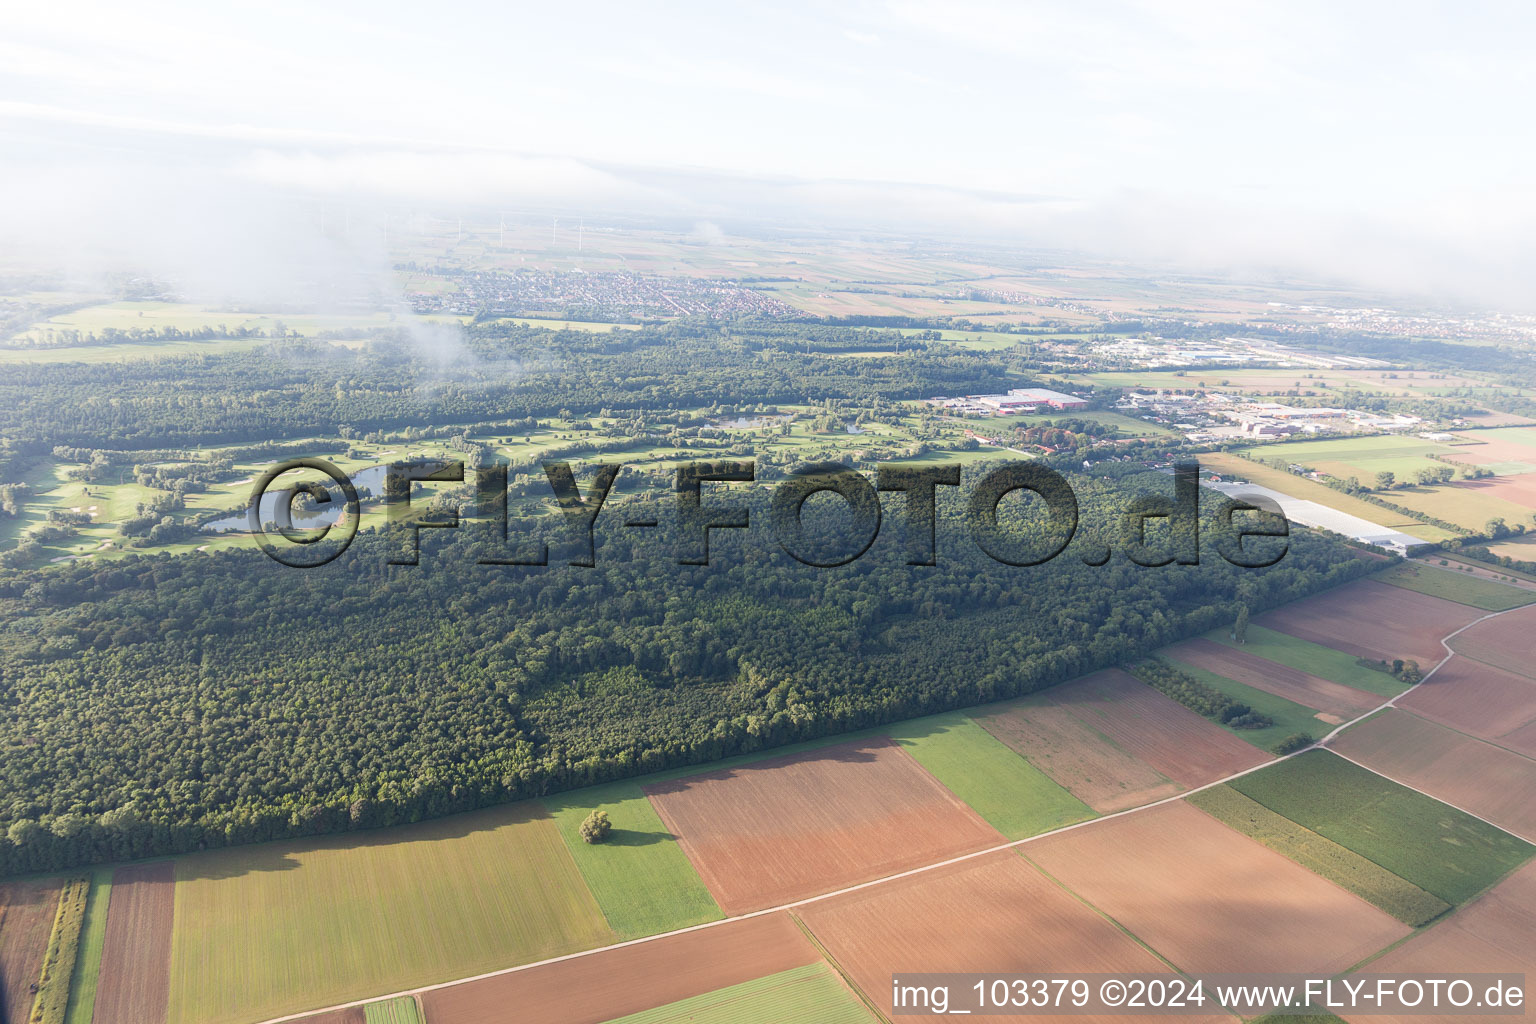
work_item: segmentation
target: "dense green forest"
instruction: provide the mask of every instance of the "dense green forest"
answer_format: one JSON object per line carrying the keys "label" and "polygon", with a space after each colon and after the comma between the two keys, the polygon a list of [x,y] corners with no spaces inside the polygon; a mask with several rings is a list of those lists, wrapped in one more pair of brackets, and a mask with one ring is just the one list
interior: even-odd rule
{"label": "dense green forest", "polygon": [[595,415],[605,410],[644,411],[849,399],[863,402],[994,391],[1008,386],[1008,369],[1000,360],[948,346],[912,343],[898,356],[837,356],[870,344],[865,331],[706,325],[683,322],[615,334],[544,330],[495,323],[424,340],[403,332],[356,351],[298,340],[274,341],[264,349],[218,356],[173,356],[110,364],[26,363],[11,365],[0,379],[0,434],[35,455],[59,446],[112,449],[139,449],[333,435],[343,428],[354,437],[375,430],[559,414]]}
{"label": "dense green forest", "polygon": [[[191,558],[131,555],[117,562],[0,573],[0,874],[397,823],[1026,693],[1230,621],[1239,604],[1258,611],[1351,578],[1372,567],[1324,536],[1298,532],[1274,567],[1237,569],[1215,554],[1219,498],[1204,496],[1205,537],[1200,565],[1139,566],[1118,553],[1104,566],[1084,564],[1120,535],[1118,520],[1134,492],[1172,493],[1173,478],[1120,465],[1073,477],[1082,516],[1077,540],[1057,559],[1024,569],[987,558],[970,538],[962,500],[982,470],[969,468],[962,488],[940,487],[937,566],[907,565],[902,495],[887,495],[880,537],[864,557],[837,569],[814,569],[790,559],[773,539],[766,484],[711,484],[707,504],[748,503],[753,527],[714,533],[711,566],[680,566],[671,537],[672,498],[660,499],[656,531],[625,530],[626,509],[601,513],[595,568],[571,568],[568,526],[558,514],[515,522],[516,539],[551,542],[547,569],[476,564],[494,551],[473,525],[424,532],[420,567],[386,564],[396,540],[365,532],[344,555],[320,570],[288,569],[251,550]],[[1046,527],[1034,504],[1010,497],[1001,505],[1006,530],[1023,549],[1038,550]],[[806,503],[807,533],[837,546],[845,508],[825,494]]]}

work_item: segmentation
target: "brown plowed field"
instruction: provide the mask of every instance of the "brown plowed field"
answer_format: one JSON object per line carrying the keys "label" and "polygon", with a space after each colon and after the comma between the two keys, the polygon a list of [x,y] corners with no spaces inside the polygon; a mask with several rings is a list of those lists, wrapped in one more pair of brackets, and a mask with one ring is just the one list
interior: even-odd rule
{"label": "brown plowed field", "polygon": [[1279,854],[1225,826],[1181,800],[1030,843],[1025,854],[1182,969],[1198,972],[1333,972],[1342,970],[1411,932],[1411,928]]}
{"label": "brown plowed field", "polygon": [[1461,438],[1478,443],[1453,446],[1445,455],[1448,459],[1468,465],[1481,465],[1508,462],[1536,462],[1536,448],[1507,438],[1482,436],[1476,432],[1459,434]]}
{"label": "brown plowed field", "polygon": [[1046,697],[1038,696],[1025,701],[972,712],[973,720],[1083,802],[1100,813],[1110,813],[1176,795],[1181,788],[1155,769],[1138,760]]}
{"label": "brown plowed field", "polygon": [[1472,813],[1532,841],[1536,841],[1536,761],[1402,711],[1391,709],[1341,734],[1329,746],[1381,774]]}
{"label": "brown plowed field", "polygon": [[175,865],[170,860],[119,868],[114,870],[93,1020],[97,1024],[158,1024],[166,1019],[169,990],[171,942],[174,911]]}
{"label": "brown plowed field", "polygon": [[[935,1022],[952,1019],[937,1015],[892,1016],[891,977],[901,971],[962,973],[987,972],[1038,974],[1046,972],[1165,973],[1168,968],[1140,945],[1048,879],[1011,849],[809,905],[800,910],[802,919],[840,967],[891,1020]],[[1131,1017],[1029,1016],[1029,1021],[1128,1021]],[[1179,1018],[1216,1021],[1224,1018],[1214,1015],[1207,1018]]]}
{"label": "brown plowed field", "polygon": [[1473,625],[1449,641],[1455,652],[1536,681],[1536,659],[1533,655],[1536,646],[1536,605],[1529,605]]}
{"label": "brown plowed field", "polygon": [[[1536,861],[1532,861],[1454,914],[1363,968],[1364,973],[1442,976],[1455,972],[1522,972],[1536,977]],[[1367,1024],[1420,1024],[1433,1018],[1422,1016],[1390,1016],[1372,1015],[1349,1018]],[[1460,1015],[1441,1019],[1466,1024],[1507,1022],[1520,1017],[1481,1015]]]}
{"label": "brown plowed field", "polygon": [[819,961],[820,955],[787,913],[776,913],[672,936],[428,992],[420,997],[429,1024],[505,1024],[509,1021],[595,1024]]}
{"label": "brown plowed field", "polygon": [[1003,842],[1000,834],[932,777],[900,747],[883,737],[849,742],[647,786],[646,793],[723,910],[732,915],[789,902]]}
{"label": "brown plowed field", "polygon": [[[1536,508],[1536,474],[1525,473],[1513,475],[1500,476],[1473,481],[1462,481],[1452,485],[1486,496],[1501,499],[1528,508]],[[1523,461],[1531,462],[1532,449],[1525,449],[1526,457]]]}
{"label": "brown plowed field", "polygon": [[1536,758],[1536,745],[1520,747],[1507,739],[1536,718],[1536,681],[1456,654],[1431,679],[1401,699],[1398,704],[1420,715],[1513,748]]}
{"label": "brown plowed field", "polygon": [[1499,743],[1504,746],[1536,759],[1536,721],[1521,728],[1513,731],[1500,738]]}
{"label": "brown plowed field", "polygon": [[1380,705],[1386,699],[1375,694],[1329,680],[1202,638],[1196,638],[1168,649],[1165,653],[1172,658],[1311,708],[1347,719]]}
{"label": "brown plowed field", "polygon": [[1254,620],[1257,624],[1361,657],[1390,661],[1401,657],[1417,660],[1426,672],[1446,654],[1439,640],[1485,614],[1482,610],[1371,580],[1360,580],[1262,614]]}
{"label": "brown plowed field", "polygon": [[1092,728],[1104,734],[1124,750],[1181,785],[1194,788],[1273,759],[1269,755],[1120,670],[1104,670],[1050,690],[1048,696]]}
{"label": "brown plowed field", "polygon": [[57,909],[60,884],[57,879],[42,881],[14,882],[0,886],[0,1024],[22,1024],[28,1019],[35,997],[31,989],[38,981]]}
{"label": "brown plowed field", "polygon": [[295,1024],[366,1024],[366,1015],[362,1006],[353,1008],[308,1016],[301,1019]]}

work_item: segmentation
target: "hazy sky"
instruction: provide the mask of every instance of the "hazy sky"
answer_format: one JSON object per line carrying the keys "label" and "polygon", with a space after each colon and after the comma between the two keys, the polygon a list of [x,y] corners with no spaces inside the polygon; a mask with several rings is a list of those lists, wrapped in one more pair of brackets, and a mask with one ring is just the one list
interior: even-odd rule
{"label": "hazy sky", "polygon": [[[1182,259],[1335,265],[1369,259],[1414,282],[1467,271],[1527,280],[1536,210],[1529,111],[1536,96],[1536,9],[1523,4],[1058,2],[999,4],[954,0],[942,3],[458,4],[6,4],[0,51],[0,183],[14,196],[35,193],[37,216],[72,198],[175,202],[175,196],[239,195],[247,188],[454,203],[530,201],[731,215],[730,189],[689,189],[644,169],[704,170],[742,177],[739,212],[760,200],[773,216],[820,208],[1017,234],[1019,241],[1158,251]],[[940,185],[917,192],[842,182]]]}

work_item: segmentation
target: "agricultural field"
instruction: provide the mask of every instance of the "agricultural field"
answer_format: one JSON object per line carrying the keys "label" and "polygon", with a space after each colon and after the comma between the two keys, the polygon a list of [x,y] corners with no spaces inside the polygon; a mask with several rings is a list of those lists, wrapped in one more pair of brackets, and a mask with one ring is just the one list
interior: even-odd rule
{"label": "agricultural field", "polygon": [[[1524,972],[1528,978],[1536,974],[1536,861],[1515,872],[1475,900],[1361,968],[1366,973],[1432,976],[1449,968],[1493,972]],[[1387,1016],[1373,1015],[1351,1018],[1364,1024],[1423,1024],[1424,1015]],[[1454,1018],[1460,1022],[1491,1024],[1512,1019],[1508,1016],[1468,1015]]]}
{"label": "agricultural field", "polygon": [[1093,817],[1095,812],[962,712],[905,722],[891,730],[890,735],[925,769],[1007,839],[1021,839]]}
{"label": "agricultural field", "polygon": [[1505,519],[1510,524],[1532,525],[1532,510],[1536,508],[1536,471],[1461,482],[1458,486],[1468,492],[1468,498],[1477,502],[1490,518],[1496,515]]}
{"label": "agricultural field", "polygon": [[1473,575],[1437,568],[1417,562],[1402,562],[1377,574],[1372,578],[1385,583],[1489,611],[1502,611],[1536,602],[1536,590],[1527,590],[1483,579]]}
{"label": "agricultural field", "polygon": [[847,742],[645,786],[645,791],[723,910],[732,915],[785,903],[999,843],[1001,835],[926,772],[902,747],[883,737]]}
{"label": "agricultural field", "polygon": [[[623,940],[719,919],[723,915],[676,840],[666,828],[637,781],[624,781],[565,793],[544,801],[565,843],[613,932]],[[608,814],[614,829],[602,844],[587,844],[577,830],[589,813],[599,809]]]}
{"label": "agricultural field", "polygon": [[1243,684],[1194,665],[1182,663],[1168,656],[1170,664],[1213,689],[1269,718],[1273,724],[1262,728],[1235,728],[1223,725],[1236,736],[1267,752],[1272,752],[1276,745],[1293,736],[1304,734],[1314,738],[1324,734],[1343,721],[1338,717]]}
{"label": "agricultural field", "polygon": [[1431,542],[1436,542],[1453,538],[1455,534],[1443,528],[1423,523],[1407,515],[1376,505],[1301,476],[1230,452],[1202,452],[1197,457],[1203,470],[1242,479],[1299,499],[1311,501],[1370,522]]}
{"label": "agricultural field", "polygon": [[1096,812],[1109,813],[1170,797],[1182,791],[1179,785],[1119,747],[1105,735],[1091,728],[1043,694],[972,711],[978,724]]}
{"label": "agricultural field", "polygon": [[1344,969],[1410,933],[1410,929],[1384,912],[1181,800],[1039,840],[1025,847],[1026,856],[1055,879],[1145,943],[1180,970],[1198,972],[1292,971],[1325,973]]}
{"label": "agricultural field", "polygon": [[824,962],[819,952],[787,913],[781,912],[707,927],[424,992],[420,998],[429,1024],[505,1024],[509,1007],[517,1007],[519,1019],[574,1024],[599,1024]]}
{"label": "agricultural field", "polygon": [[176,869],[172,861],[156,861],[117,868],[114,872],[98,977],[94,1017],[100,1021],[140,1021],[157,1024],[167,1019],[171,967],[173,919],[176,896]]}
{"label": "agricultural field", "polygon": [[34,1000],[32,988],[39,980],[59,901],[60,883],[57,879],[12,882],[0,884],[0,1020],[22,1022],[28,1020]]}
{"label": "agricultural field", "polygon": [[[1536,575],[1517,569],[1478,560],[1458,552],[1440,551],[1433,558],[1433,564],[1451,571],[1466,573],[1477,577],[1520,586],[1536,584]],[[1532,531],[1530,535],[1522,537],[1521,541],[1536,541],[1536,531]],[[1489,548],[1501,546],[1496,544]]]}
{"label": "agricultural field", "polygon": [[1224,627],[1206,634],[1204,639],[1224,644],[1253,657],[1355,689],[1387,697],[1399,695],[1408,687],[1385,671],[1361,665],[1357,656],[1255,624],[1250,623],[1244,644],[1238,645],[1233,641],[1230,629]]}
{"label": "agricultural field", "polygon": [[797,968],[616,1019],[609,1024],[779,1024],[786,1021],[813,1021],[817,1024],[876,1024],[876,1018],[827,963],[819,963]]}
{"label": "agricultural field", "polygon": [[1396,659],[1416,659],[1425,672],[1447,654],[1439,639],[1480,617],[1480,610],[1371,580],[1358,580],[1301,601],[1294,602],[1255,617],[1256,624],[1359,657],[1390,662]]}
{"label": "agricultural field", "polygon": [[1450,909],[1450,905],[1365,858],[1267,808],[1224,784],[1188,796],[1189,803],[1229,826],[1351,892],[1410,926],[1420,926]]}
{"label": "agricultural field", "polygon": [[[604,945],[615,940],[551,816],[539,805],[525,802],[383,831],[300,842],[234,848],[185,857],[176,863],[174,948],[170,952],[170,1024],[216,1024],[325,1006]],[[114,887],[114,914],[122,894]]]}
{"label": "agricultural field", "polygon": [[1378,864],[1407,881],[1453,905],[1460,904],[1493,884],[1536,852],[1527,844],[1473,817],[1358,766],[1330,752],[1315,749],[1227,783],[1233,789],[1293,821]]}
{"label": "agricultural field", "polygon": [[[898,971],[1040,973],[1048,971],[1162,973],[1166,964],[1131,937],[1050,880],[1015,851],[1006,850],[805,906],[800,913],[805,925],[862,992],[890,1019],[935,1022],[947,1019],[936,1014],[892,1017],[891,976]],[[1226,1020],[1217,1015],[1192,1020]]]}
{"label": "agricultural field", "polygon": [[61,888],[46,953],[40,974],[35,984],[36,994],[29,1021],[39,1024],[63,1024],[70,997],[72,977],[75,970],[91,883],[88,876],[79,876],[65,881]]}
{"label": "agricultural field", "polygon": [[1243,647],[1220,644],[1204,638],[1195,638],[1167,649],[1161,654],[1172,660],[1263,691],[1293,703],[1343,719],[1352,718],[1383,703],[1381,695],[1342,684],[1251,654]]}
{"label": "agricultural field", "polygon": [[92,1024],[101,960],[105,937],[113,870],[109,868],[98,868],[93,870],[78,955],[70,983],[71,987],[65,1024]]}
{"label": "agricultural field", "polygon": [[357,1006],[345,1009],[310,1015],[300,1018],[300,1024],[367,1024],[367,1017],[364,1007]]}
{"label": "agricultural field", "polygon": [[1087,725],[1106,736],[1119,747],[1183,787],[1195,788],[1270,760],[1269,755],[1238,739],[1235,735],[1168,698],[1136,678],[1118,670],[1105,670],[1048,690],[1048,697]]}
{"label": "agricultural field", "polygon": [[1384,498],[1408,509],[1452,523],[1472,532],[1482,533],[1492,518],[1502,518],[1509,524],[1522,523],[1530,526],[1533,506],[1528,482],[1531,477],[1495,477],[1489,479],[1453,482],[1441,485],[1419,485],[1389,492]]}
{"label": "agricultural field", "polygon": [[1536,760],[1429,721],[1403,710],[1389,709],[1343,732],[1329,744],[1342,754],[1378,772],[1478,816],[1528,840],[1536,841],[1536,803],[1530,798],[1536,791]]}
{"label": "agricultural field", "polygon": [[1530,678],[1454,654],[1430,679],[1400,700],[1397,705],[1417,715],[1514,750],[1529,757],[1536,757],[1536,737],[1531,736],[1526,728],[1536,721],[1536,685]]}
{"label": "agricultural field", "polygon": [[[49,337],[72,331],[100,335],[107,331],[131,332],[173,329],[184,332],[223,328],[260,332],[264,337],[252,339],[263,342],[281,329],[309,337],[325,332],[345,332],[397,326],[410,322],[457,322],[458,318],[433,316],[400,316],[388,312],[335,314],[258,312],[222,309],[200,304],[159,301],[116,301],[91,305],[47,318],[8,338],[9,347],[22,351],[30,344],[46,344]],[[141,342],[126,338],[109,347],[155,346],[156,341]],[[206,346],[242,341],[248,339],[215,339],[200,343]]]}
{"label": "agricultural field", "polygon": [[422,1016],[415,998],[408,997],[399,997],[368,1004],[364,1007],[364,1024],[423,1024]]}
{"label": "agricultural field", "polygon": [[[1485,545],[1493,555],[1500,557],[1506,557],[1517,561],[1536,562],[1536,530],[1517,538],[1510,538]],[[1495,571],[1508,572],[1495,566],[1487,566]]]}
{"label": "agricultural field", "polygon": [[1447,455],[1455,451],[1452,446],[1409,436],[1393,435],[1372,435],[1367,436],[1307,441],[1283,441],[1240,450],[1237,454],[1252,460],[1283,460],[1289,464],[1297,464],[1340,479],[1355,478],[1370,487],[1379,472],[1391,472],[1399,482],[1412,481],[1420,470],[1439,468],[1441,464],[1425,456],[1432,454]]}
{"label": "agricultural field", "polygon": [[1448,641],[1455,652],[1526,678],[1536,679],[1536,667],[1531,658],[1531,637],[1536,634],[1536,606],[1527,606],[1475,624]]}
{"label": "agricultural field", "polygon": [[1515,478],[1536,474],[1536,430],[1528,426],[1463,431],[1457,435],[1467,443],[1448,455],[1453,461],[1467,465],[1480,466],[1492,472],[1500,479]]}

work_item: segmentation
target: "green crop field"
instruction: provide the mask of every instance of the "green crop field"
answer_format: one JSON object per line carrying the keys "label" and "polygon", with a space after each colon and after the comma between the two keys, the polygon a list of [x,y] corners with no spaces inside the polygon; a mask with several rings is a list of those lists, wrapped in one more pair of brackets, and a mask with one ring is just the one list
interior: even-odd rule
{"label": "green crop field", "polygon": [[1266,460],[1281,459],[1342,478],[1354,476],[1369,487],[1378,472],[1391,471],[1399,482],[1411,481],[1420,469],[1435,469],[1443,464],[1427,458],[1428,453],[1443,454],[1455,450],[1447,446],[1418,438],[1392,434],[1310,441],[1285,441],[1240,450],[1239,454],[1249,459]]}
{"label": "green crop field", "polygon": [[[545,800],[563,839],[614,933],[628,939],[719,919],[724,916],[674,837],[669,833],[637,781],[630,780],[565,793]],[[607,841],[593,845],[580,839],[579,824],[596,808],[607,812],[614,828]]]}
{"label": "green crop field", "polygon": [[74,970],[71,977],[68,1007],[65,1018],[66,1024],[92,1024],[101,958],[105,936],[108,903],[110,899],[112,868],[94,869]]}
{"label": "green crop field", "polygon": [[1412,563],[1400,563],[1378,574],[1375,578],[1385,583],[1489,611],[1501,611],[1536,602],[1536,593],[1469,575]]}
{"label": "green crop field", "polygon": [[1355,894],[1407,924],[1421,926],[1449,909],[1449,904],[1360,855],[1323,836],[1288,819],[1225,784],[1188,796],[1189,802],[1233,828]]}
{"label": "green crop field", "polygon": [[[1244,652],[1306,672],[1319,677],[1385,696],[1397,696],[1409,687],[1387,673],[1361,665],[1355,657],[1318,644],[1255,625],[1249,625],[1245,643],[1238,648]],[[1229,628],[1223,627],[1204,635],[1208,639],[1234,646]]]}
{"label": "green crop field", "polygon": [[819,962],[704,994],[610,1021],[609,1024],[780,1024],[873,1024],[877,1019],[843,983],[828,964]]}
{"label": "green crop field", "polygon": [[1532,449],[1536,451],[1536,430],[1531,427],[1514,426],[1482,429],[1466,434],[1466,437],[1481,439],[1506,441],[1522,445]]}
{"label": "green crop field", "polygon": [[415,997],[398,997],[365,1005],[364,1010],[365,1024],[423,1024],[423,1016]]}
{"label": "green crop field", "polygon": [[1267,752],[1279,741],[1296,734],[1305,733],[1315,738],[1328,733],[1334,726],[1317,718],[1317,710],[1230,679],[1202,668],[1186,664],[1160,651],[1160,656],[1185,673],[1272,719],[1273,725],[1260,729],[1228,729],[1234,734]]}
{"label": "green crop field", "polygon": [[1283,816],[1334,841],[1454,906],[1474,897],[1536,853],[1532,845],[1438,801],[1375,774],[1328,751],[1313,750],[1229,782],[1232,788]]}
{"label": "green crop field", "polygon": [[455,978],[606,944],[615,940],[555,825],[540,805],[523,802],[400,828],[300,842],[225,849],[181,858],[177,865],[169,1024],[217,1024],[277,1015]]}
{"label": "green crop field", "polygon": [[890,733],[923,767],[1008,839],[1021,839],[1093,817],[1096,813],[962,713],[956,712],[902,723]]}
{"label": "green crop field", "polygon": [[29,1024],[64,1024],[70,996],[72,975],[75,969],[92,880],[86,875],[66,881],[60,892],[53,925],[39,978],[35,985],[36,995]]}

